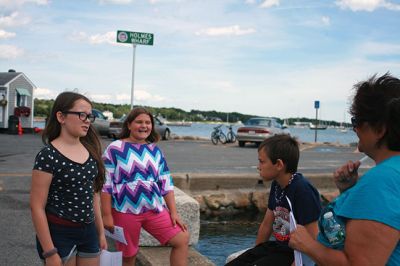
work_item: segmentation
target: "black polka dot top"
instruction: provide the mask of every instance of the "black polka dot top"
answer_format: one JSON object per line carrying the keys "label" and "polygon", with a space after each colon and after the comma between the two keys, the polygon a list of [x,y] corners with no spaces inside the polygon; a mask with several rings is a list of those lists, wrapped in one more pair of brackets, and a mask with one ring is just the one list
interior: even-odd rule
{"label": "black polka dot top", "polygon": [[96,161],[90,155],[86,162],[82,164],[73,161],[64,156],[55,148],[51,144],[46,146],[40,151],[36,157],[33,169],[51,173],[53,176],[49,190],[47,203],[45,208],[47,212],[57,216],[74,222],[87,223],[92,223],[94,220],[93,197],[94,193],[94,181],[98,173]]}

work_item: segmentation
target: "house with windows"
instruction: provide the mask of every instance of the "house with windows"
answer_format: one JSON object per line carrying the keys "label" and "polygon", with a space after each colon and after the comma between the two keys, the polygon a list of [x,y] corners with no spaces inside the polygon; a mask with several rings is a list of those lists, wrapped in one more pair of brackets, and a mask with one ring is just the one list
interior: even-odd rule
{"label": "house with windows", "polygon": [[10,69],[8,72],[0,72],[0,131],[6,131],[12,121],[14,124],[16,119],[20,120],[22,128],[27,129],[33,129],[33,111],[34,103],[33,92],[36,87],[28,78],[24,73]]}

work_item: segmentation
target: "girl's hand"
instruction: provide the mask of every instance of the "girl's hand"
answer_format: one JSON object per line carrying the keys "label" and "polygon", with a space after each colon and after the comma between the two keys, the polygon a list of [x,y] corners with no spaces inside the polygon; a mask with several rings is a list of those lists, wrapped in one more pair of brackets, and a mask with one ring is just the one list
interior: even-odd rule
{"label": "girl's hand", "polygon": [[187,227],[181,220],[181,219],[177,213],[171,213],[171,220],[174,227],[175,227],[177,223],[180,227],[181,227],[183,231],[187,231]]}
{"label": "girl's hand", "polygon": [[56,254],[55,254],[45,259],[45,265],[48,266],[63,266],[62,260],[61,259],[58,253]]}
{"label": "girl's hand", "polygon": [[102,217],[103,221],[103,224],[104,228],[112,233],[114,232],[114,224],[112,215],[111,214],[109,215],[105,215]]}
{"label": "girl's hand", "polygon": [[352,162],[354,161],[349,161],[344,165],[337,169],[334,173],[334,181],[338,189],[342,192],[355,185],[358,180],[359,176],[358,175],[358,169],[361,163],[360,161]]}
{"label": "girl's hand", "polygon": [[290,247],[299,251],[304,252],[305,252],[312,242],[315,241],[304,226],[297,224],[297,228],[293,231],[292,231],[290,235],[289,246]]}
{"label": "girl's hand", "polygon": [[108,246],[106,238],[103,232],[101,235],[100,233],[99,239],[100,249],[103,250],[107,250],[108,248]]}

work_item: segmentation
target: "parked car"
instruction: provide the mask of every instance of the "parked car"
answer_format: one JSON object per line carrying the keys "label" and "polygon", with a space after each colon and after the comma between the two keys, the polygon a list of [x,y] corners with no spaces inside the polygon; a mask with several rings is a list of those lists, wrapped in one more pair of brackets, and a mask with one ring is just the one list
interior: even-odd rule
{"label": "parked car", "polygon": [[264,117],[255,117],[251,118],[245,122],[243,127],[239,127],[237,131],[237,138],[239,147],[244,147],[246,142],[250,142],[254,143],[259,144],[264,140],[269,137],[281,133],[283,133],[283,129],[281,124],[274,118]]}
{"label": "parked car", "polygon": [[[156,117],[154,117],[155,129],[161,137],[162,140],[166,140],[170,139],[171,130],[170,129],[167,125],[162,122]],[[117,138],[121,131],[122,127],[122,125],[126,117],[126,114],[116,121],[114,121],[110,122],[109,134],[113,139]]]}
{"label": "parked car", "polygon": [[99,135],[104,136],[108,136],[110,137],[109,133],[110,129],[110,122],[106,116],[100,111],[96,109],[92,109],[92,113],[95,117],[95,121],[92,124],[92,125],[95,129]]}

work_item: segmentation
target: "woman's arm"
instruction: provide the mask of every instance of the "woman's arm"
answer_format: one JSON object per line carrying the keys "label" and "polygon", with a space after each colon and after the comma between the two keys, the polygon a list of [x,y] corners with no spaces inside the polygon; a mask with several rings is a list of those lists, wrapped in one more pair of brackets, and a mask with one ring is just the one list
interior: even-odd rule
{"label": "woman's arm", "polygon": [[[45,211],[45,208],[47,201],[49,189],[52,179],[52,174],[45,172],[37,170],[32,170],[32,177],[30,199],[30,204],[32,221],[38,238],[44,252],[50,251],[55,248],[51,237],[47,219]],[[45,259],[46,260],[46,265],[61,265],[61,259],[57,253]]]}
{"label": "woman's arm", "polygon": [[399,231],[393,228],[378,222],[366,220],[349,220],[346,225],[346,237],[344,249],[343,251],[336,250],[328,248],[313,239],[303,226],[298,225],[298,227],[291,235],[289,246],[308,255],[320,266],[328,266],[367,265],[385,265],[398,242],[400,237]]}
{"label": "woman's arm", "polygon": [[97,231],[97,232],[99,238],[100,248],[105,250],[109,247],[107,247],[107,243],[104,232],[104,227],[101,213],[100,204],[100,197],[99,193],[94,193],[94,207],[95,223]]}
{"label": "woman's arm", "polygon": [[164,194],[164,199],[168,208],[170,212],[171,218],[171,220],[174,226],[177,224],[181,227],[183,231],[187,231],[187,229],[186,225],[182,222],[180,217],[177,212],[174,194],[174,191],[169,191],[165,196]]}
{"label": "woman's arm", "polygon": [[267,209],[266,213],[262,222],[259,227],[259,229],[257,235],[256,242],[255,244],[257,245],[267,241],[270,237],[272,232],[272,226],[274,219],[274,215],[272,210],[268,209]]}

